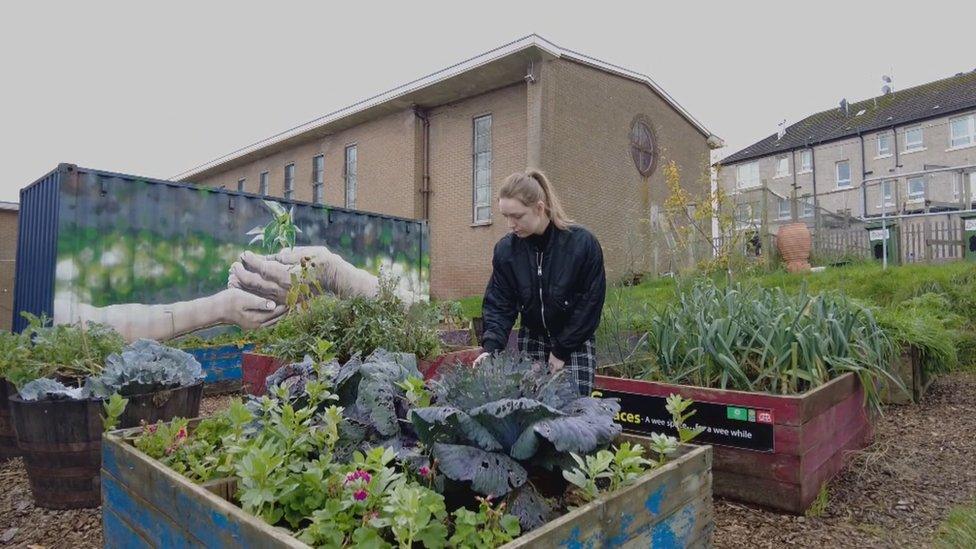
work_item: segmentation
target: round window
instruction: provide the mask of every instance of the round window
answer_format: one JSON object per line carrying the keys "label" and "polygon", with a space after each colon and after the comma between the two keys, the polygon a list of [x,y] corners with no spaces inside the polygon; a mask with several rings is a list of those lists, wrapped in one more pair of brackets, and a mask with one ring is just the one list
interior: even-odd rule
{"label": "round window", "polygon": [[633,121],[630,138],[630,142],[631,154],[636,167],[640,174],[644,177],[649,177],[653,172],[656,162],[656,143],[653,132],[649,123],[643,116],[639,116]]}

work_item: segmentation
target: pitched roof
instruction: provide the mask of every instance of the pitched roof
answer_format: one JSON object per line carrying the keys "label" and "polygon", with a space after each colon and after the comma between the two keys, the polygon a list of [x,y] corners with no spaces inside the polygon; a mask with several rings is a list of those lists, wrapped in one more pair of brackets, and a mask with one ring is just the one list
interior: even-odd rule
{"label": "pitched roof", "polygon": [[563,58],[646,84],[709,140],[709,145],[716,148],[725,144],[712,133],[648,76],[558,46],[536,34],[532,34],[408,83],[261,140],[174,176],[173,180],[184,180],[195,177],[203,177],[285,147],[306,138],[321,135],[414,105],[425,106],[440,104],[497,87],[501,79],[506,84],[526,78],[526,67],[534,58]]}
{"label": "pitched roof", "polygon": [[976,70],[850,104],[847,116],[837,107],[814,114],[788,127],[783,138],[779,139],[774,134],[724,158],[719,162],[725,165],[836,140],[936,117],[976,107]]}

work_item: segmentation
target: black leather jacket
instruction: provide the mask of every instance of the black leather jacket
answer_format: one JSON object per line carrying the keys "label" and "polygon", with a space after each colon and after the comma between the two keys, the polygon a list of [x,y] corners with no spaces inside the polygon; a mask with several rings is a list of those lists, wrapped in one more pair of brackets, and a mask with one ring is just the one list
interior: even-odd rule
{"label": "black leather jacket", "polygon": [[501,351],[506,347],[508,336],[516,318],[520,313],[522,326],[536,336],[548,335],[554,356],[566,361],[571,353],[581,348],[587,340],[593,337],[599,324],[606,293],[606,280],[601,246],[593,234],[581,226],[575,225],[563,230],[554,227],[544,250],[538,250],[526,240],[509,233],[495,245],[492,265],[493,271],[486,290],[483,303],[484,334],[482,344],[487,352]]}

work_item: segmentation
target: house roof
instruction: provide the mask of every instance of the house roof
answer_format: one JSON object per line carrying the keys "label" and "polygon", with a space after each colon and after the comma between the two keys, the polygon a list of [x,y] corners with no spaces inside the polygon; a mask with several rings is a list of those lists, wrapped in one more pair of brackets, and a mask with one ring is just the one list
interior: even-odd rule
{"label": "house roof", "polygon": [[744,161],[871,132],[942,116],[976,107],[976,70],[947,78],[849,104],[847,116],[837,107],[814,114],[788,127],[782,139],[773,134],[751,145],[724,158],[720,163],[726,165]]}
{"label": "house roof", "polygon": [[19,203],[16,202],[0,201],[0,210],[19,211]]}
{"label": "house roof", "polygon": [[441,70],[261,140],[176,175],[171,179],[180,180],[202,178],[251,161],[306,140],[324,136],[378,117],[415,106],[430,107],[467,97],[526,79],[526,70],[531,62],[545,59],[564,58],[645,84],[666,101],[683,117],[708,139],[710,147],[717,148],[725,144],[648,76],[558,46],[536,34],[532,34]]}

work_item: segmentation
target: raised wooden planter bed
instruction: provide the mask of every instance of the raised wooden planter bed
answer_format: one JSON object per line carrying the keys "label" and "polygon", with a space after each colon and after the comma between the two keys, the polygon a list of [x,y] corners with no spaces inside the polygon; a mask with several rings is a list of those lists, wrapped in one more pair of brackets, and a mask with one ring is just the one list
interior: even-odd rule
{"label": "raised wooden planter bed", "polygon": [[3,378],[0,378],[0,461],[20,456],[16,441],[16,436],[9,409],[8,397],[16,394],[16,390],[14,386]]}
{"label": "raised wooden planter bed", "polygon": [[695,401],[696,414],[689,422],[712,427],[695,441],[714,445],[714,490],[716,495],[793,513],[803,513],[817,496],[822,486],[843,468],[851,452],[865,447],[872,436],[872,427],[860,381],[852,374],[846,374],[799,396],[780,396],[767,394],[724,390],[597,376],[596,385],[605,397],[621,397],[620,422],[625,431],[640,434],[652,431],[663,431],[669,417],[664,409],[664,398],[673,393]]}
{"label": "raised wooden planter bed", "polygon": [[[125,439],[136,434],[138,430],[122,430],[106,434],[103,442],[102,479],[104,540],[106,547],[231,547],[308,548],[286,530],[269,525],[226,500],[233,492],[233,480],[227,479],[197,485],[134,448]],[[711,449],[707,447],[685,447],[681,455],[663,467],[649,473],[634,485],[602,497],[551,522],[507,544],[506,548],[610,547],[705,547],[709,545],[714,525],[711,490]]]}
{"label": "raised wooden planter bed", "polygon": [[423,375],[425,379],[430,379],[435,377],[444,370],[460,363],[469,366],[485,351],[480,347],[473,347],[471,348],[461,349],[445,353],[431,359],[423,359],[419,361],[418,368]]}
{"label": "raised wooden planter bed", "polygon": [[933,380],[923,366],[919,350],[914,347],[908,346],[895,359],[895,363],[892,371],[900,380],[907,390],[903,391],[887,382],[882,382],[879,387],[879,393],[882,401],[886,404],[900,404],[920,403]]}
{"label": "raised wooden planter bed", "polygon": [[206,374],[204,391],[206,395],[240,391],[242,384],[242,368],[243,354],[254,349],[253,343],[242,346],[234,344],[220,346],[183,349],[188,353],[194,356],[201,365]]}
{"label": "raised wooden planter bed", "polygon": [[275,357],[254,352],[244,352],[242,356],[242,389],[244,393],[255,396],[261,396],[265,394],[265,383],[268,376],[277,370],[285,364]]}

